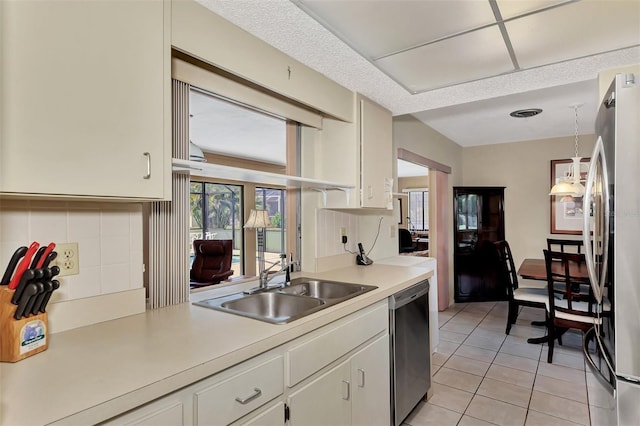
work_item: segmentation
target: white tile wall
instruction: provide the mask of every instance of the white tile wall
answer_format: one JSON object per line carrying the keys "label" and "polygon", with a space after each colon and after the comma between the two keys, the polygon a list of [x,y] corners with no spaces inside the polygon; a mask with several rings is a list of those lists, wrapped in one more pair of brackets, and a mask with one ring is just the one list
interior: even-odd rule
{"label": "white tile wall", "polygon": [[345,253],[345,246],[341,243],[340,234],[340,228],[345,228],[348,239],[346,246],[347,249],[353,252],[357,251],[357,242],[359,241],[358,232],[358,216],[343,212],[324,209],[318,209],[317,212],[316,252],[318,257],[324,257],[337,255]]}
{"label": "white tile wall", "polygon": [[78,242],[79,275],[58,278],[62,287],[52,295],[51,303],[96,296],[143,287],[143,255],[142,204],[50,201],[34,200],[10,200],[0,202],[0,273],[4,273],[4,269],[15,249],[23,245],[27,246],[33,241],[37,241],[41,244],[73,242]]}

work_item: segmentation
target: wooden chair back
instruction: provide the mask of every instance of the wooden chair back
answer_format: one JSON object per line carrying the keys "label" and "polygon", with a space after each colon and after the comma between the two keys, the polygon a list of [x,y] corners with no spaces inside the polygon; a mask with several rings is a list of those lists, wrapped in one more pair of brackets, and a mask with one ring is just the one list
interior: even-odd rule
{"label": "wooden chair back", "polygon": [[501,240],[493,243],[497,250],[500,261],[501,278],[504,280],[509,298],[513,298],[513,293],[518,287],[518,281],[517,272],[510,247],[507,241]]}
{"label": "wooden chair back", "polygon": [[574,253],[582,253],[583,240],[556,239],[551,238],[547,238],[547,250],[551,252],[559,252],[563,253],[567,252]]}
{"label": "wooden chair back", "polygon": [[[583,278],[575,276],[575,271],[584,266],[585,260],[584,254],[578,253],[566,253],[543,250],[545,258],[549,297],[549,307],[551,319],[555,318],[557,312],[587,317],[594,317],[595,300],[590,284]],[[591,320],[585,317],[584,321],[575,321],[581,324],[565,324],[571,328],[577,328],[584,329],[583,322]]]}

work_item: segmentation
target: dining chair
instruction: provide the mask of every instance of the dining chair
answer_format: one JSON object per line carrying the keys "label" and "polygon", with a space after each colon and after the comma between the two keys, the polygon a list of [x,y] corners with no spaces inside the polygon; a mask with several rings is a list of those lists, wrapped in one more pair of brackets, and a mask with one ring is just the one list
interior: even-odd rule
{"label": "dining chair", "polygon": [[416,251],[416,248],[413,241],[411,234],[409,230],[403,228],[399,228],[399,253],[408,253]]}
{"label": "dining chair", "polygon": [[[501,240],[494,243],[498,252],[500,261],[500,272],[506,286],[509,305],[507,323],[505,334],[509,335],[512,325],[517,321],[519,306],[526,306],[544,309],[546,314],[546,305],[548,297],[546,288],[534,287],[525,287],[519,285],[518,278],[511,250],[507,241]],[[548,321],[546,317],[544,321]]]}
{"label": "dining chair", "polygon": [[566,253],[564,252],[582,253],[583,239],[576,240],[547,238],[547,251]]}
{"label": "dining chair", "polygon": [[603,315],[607,315],[610,311],[611,306],[608,300],[604,299],[601,309],[599,309],[588,281],[583,278],[578,278],[571,275],[571,269],[577,270],[579,266],[585,262],[584,254],[555,252],[543,249],[547,274],[548,305],[547,303],[548,353],[547,362],[552,363],[555,339],[558,339],[561,344],[561,335],[569,329],[579,329],[584,333],[595,325],[601,323]]}

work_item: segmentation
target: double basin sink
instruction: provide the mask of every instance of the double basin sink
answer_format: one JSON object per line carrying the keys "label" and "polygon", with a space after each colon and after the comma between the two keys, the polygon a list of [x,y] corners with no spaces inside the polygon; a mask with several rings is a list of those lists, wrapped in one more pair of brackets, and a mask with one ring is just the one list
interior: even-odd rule
{"label": "double basin sink", "polygon": [[287,323],[378,288],[375,286],[363,285],[305,278],[297,278],[292,280],[290,285],[271,289],[252,294],[237,293],[221,297],[209,299],[193,303],[196,305],[276,324]]}

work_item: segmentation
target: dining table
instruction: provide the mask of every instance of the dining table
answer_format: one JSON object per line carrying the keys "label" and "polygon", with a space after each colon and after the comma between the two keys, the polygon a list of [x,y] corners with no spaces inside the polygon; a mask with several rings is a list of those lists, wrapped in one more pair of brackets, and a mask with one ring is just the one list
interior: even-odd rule
{"label": "dining table", "polygon": [[[524,259],[517,272],[519,276],[525,279],[540,280],[547,281],[547,275],[545,259],[529,258]],[[587,283],[589,279],[587,267],[585,263],[580,263],[579,265],[571,264],[570,267],[570,272],[571,276],[579,280],[583,280]],[[552,262],[552,272],[563,273],[561,262]]]}
{"label": "dining table", "polygon": [[[531,258],[525,258],[518,269],[517,274],[524,279],[547,281],[547,275],[545,259]],[[588,270],[585,263],[581,263],[578,266],[574,264],[570,265],[570,275],[580,281],[589,282]],[[545,343],[548,339],[548,336],[545,336],[533,338],[529,338],[526,342],[533,344]],[[561,262],[553,262],[551,267],[553,272],[563,273]],[[546,325],[546,321],[533,321],[532,324],[537,326]]]}

